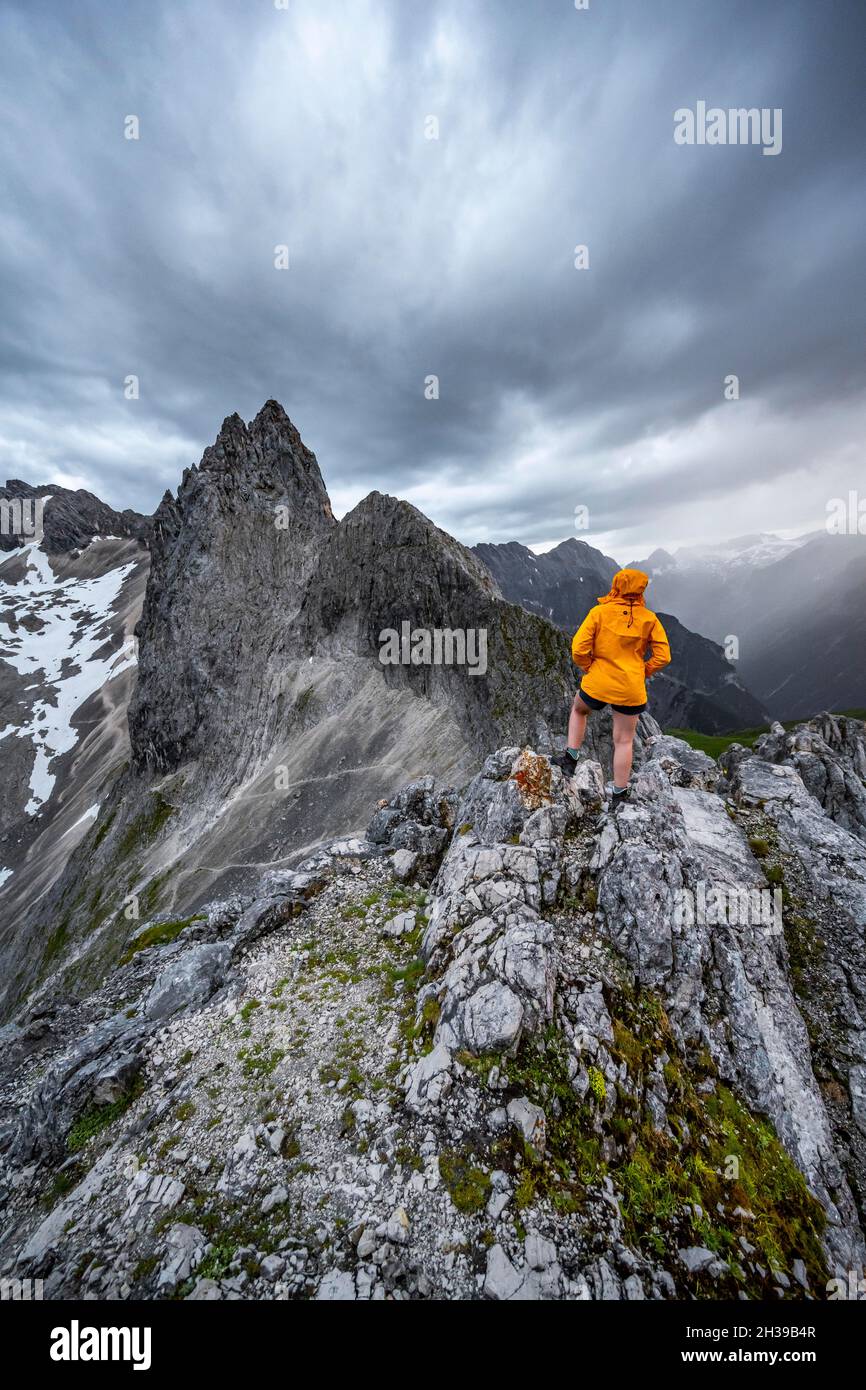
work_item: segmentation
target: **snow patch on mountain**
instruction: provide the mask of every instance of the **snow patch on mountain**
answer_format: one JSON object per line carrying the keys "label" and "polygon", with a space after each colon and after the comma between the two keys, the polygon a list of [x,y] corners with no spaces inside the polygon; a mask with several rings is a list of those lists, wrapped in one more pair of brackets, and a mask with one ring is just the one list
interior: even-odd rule
{"label": "snow patch on mountain", "polygon": [[110,617],[124,581],[135,565],[126,563],[98,577],[60,580],[54,575],[48,555],[37,540],[23,547],[19,553],[25,569],[19,583],[3,583],[1,592],[7,629],[0,638],[0,657],[20,674],[37,678],[29,688],[41,691],[21,725],[7,724],[0,734],[0,743],[9,737],[32,738],[36,754],[30,780],[31,797],[24,810],[34,816],[50,797],[56,780],[51,770],[52,760],[74,747],[79,737],[72,721],[76,712],[90,696],[137,661],[133,644],[104,656],[99,654],[111,637]]}

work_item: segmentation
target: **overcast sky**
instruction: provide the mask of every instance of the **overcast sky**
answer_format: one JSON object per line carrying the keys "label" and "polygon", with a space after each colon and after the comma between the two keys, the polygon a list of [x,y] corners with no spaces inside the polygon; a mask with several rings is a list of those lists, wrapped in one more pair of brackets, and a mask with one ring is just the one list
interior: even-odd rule
{"label": "overcast sky", "polygon": [[[113,505],[151,511],[235,411],[250,420],[269,396],[280,400],[318,458],[338,516],[373,488],[408,498],[458,538],[547,546],[574,533],[574,507],[588,506],[590,527],[576,534],[626,561],[656,548],[762,530],[810,530],[823,524],[827,499],[863,484],[866,429],[866,107],[862,92],[866,7],[858,0],[592,0],[584,12],[567,0],[311,0],[41,0],[2,0],[0,29],[0,475],[90,488]],[[782,108],[783,151],[674,143],[674,112],[703,100],[710,106]],[[726,374],[739,374],[740,401],[723,399]],[[124,378],[139,377],[140,399],[124,399]],[[589,269],[574,269],[576,245],[589,246]],[[275,269],[275,246],[289,246],[289,270]],[[425,400],[425,377],[439,377],[440,399]],[[140,139],[123,138],[127,116],[139,118]]]}

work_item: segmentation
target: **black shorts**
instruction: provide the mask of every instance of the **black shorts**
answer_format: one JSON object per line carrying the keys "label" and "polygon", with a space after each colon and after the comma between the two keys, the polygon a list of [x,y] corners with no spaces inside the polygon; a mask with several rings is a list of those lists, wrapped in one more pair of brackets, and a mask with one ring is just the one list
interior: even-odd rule
{"label": "black shorts", "polygon": [[612,710],[625,715],[637,715],[645,711],[647,707],[647,702],[634,706],[616,704],[596,699],[579,688],[577,692],[582,702],[594,710],[600,710],[606,707],[609,703]]}

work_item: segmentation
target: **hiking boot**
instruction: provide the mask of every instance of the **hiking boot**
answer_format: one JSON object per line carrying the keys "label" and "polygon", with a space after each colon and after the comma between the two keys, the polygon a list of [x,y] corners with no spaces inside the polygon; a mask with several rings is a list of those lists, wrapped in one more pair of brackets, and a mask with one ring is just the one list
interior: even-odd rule
{"label": "hiking boot", "polygon": [[570,753],[566,752],[555,759],[555,763],[560,769],[564,778],[571,779],[574,775],[578,760],[571,757]]}
{"label": "hiking boot", "polygon": [[611,792],[610,807],[611,811],[615,814],[629,801],[629,791],[628,788],[620,792]]}

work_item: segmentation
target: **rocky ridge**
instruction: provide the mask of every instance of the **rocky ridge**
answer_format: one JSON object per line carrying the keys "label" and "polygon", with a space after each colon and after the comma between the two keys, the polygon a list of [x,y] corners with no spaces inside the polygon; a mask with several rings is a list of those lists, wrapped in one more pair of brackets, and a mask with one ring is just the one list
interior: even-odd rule
{"label": "rocky ridge", "polygon": [[[840,801],[836,762],[857,778],[863,729],[802,726],[789,749],[775,729],[763,751],[733,747],[718,764],[645,721],[630,804],[611,810],[599,761],[610,727],[600,718],[573,782],[530,747],[500,747],[459,790],[423,777],[376,809],[365,836],[334,842],[291,869],[270,869],[249,891],[208,903],[184,920],[162,915],[131,927],[123,958],[93,993],[33,1006],[0,1033],[0,1187],[5,1205],[0,1274],[45,1279],[45,1297],[639,1299],[689,1297],[824,1298],[863,1273],[866,1188],[866,983],[862,964],[866,906],[866,847],[843,821],[859,802],[853,781]],[[711,889],[731,895],[778,892],[780,915],[709,921],[681,909]],[[825,809],[793,761],[807,750],[837,789]]]}
{"label": "rocky ridge", "polygon": [[10,479],[0,489],[0,499],[11,504],[21,502],[25,525],[23,534],[8,530],[0,530],[0,550],[13,553],[31,536],[28,524],[37,520],[31,506],[36,499],[44,498],[42,541],[47,554],[62,555],[86,547],[97,537],[125,538],[147,544],[151,519],[128,508],[119,513],[93,494],[83,489],[72,490],[53,484],[33,486],[21,480]]}

